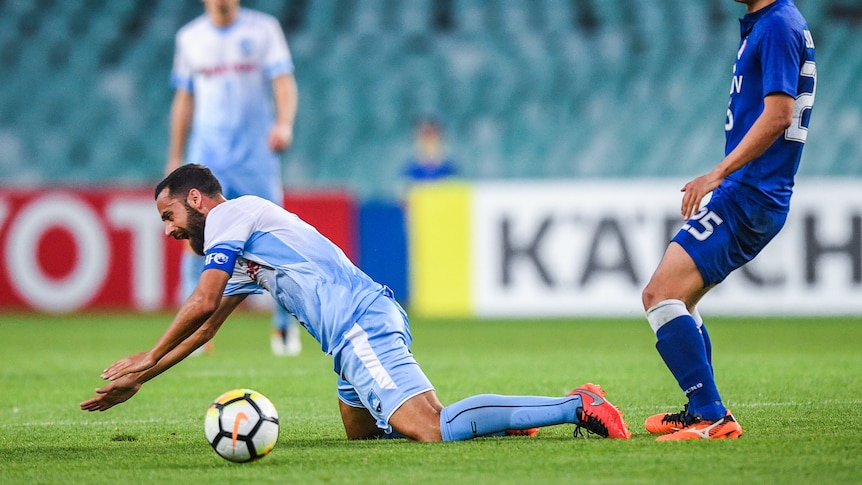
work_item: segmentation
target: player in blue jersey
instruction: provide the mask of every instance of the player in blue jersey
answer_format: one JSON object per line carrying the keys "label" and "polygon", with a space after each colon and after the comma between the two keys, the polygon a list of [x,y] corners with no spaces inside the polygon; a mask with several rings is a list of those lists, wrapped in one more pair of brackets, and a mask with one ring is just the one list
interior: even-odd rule
{"label": "player in blue jersey", "polygon": [[[278,204],[283,202],[280,154],[291,146],[299,93],[293,74],[294,66],[284,35],[277,20],[268,14],[239,7],[239,0],[203,0],[205,13],[182,27],[176,35],[176,47],[171,77],[175,90],[171,111],[170,139],[166,175],[183,163],[186,150],[188,161],[208,165],[224,187],[225,196],[229,199],[244,195],[257,195]],[[285,311],[276,308],[273,319],[272,351],[277,355],[297,355],[301,350],[298,325]],[[183,297],[187,297],[194,288],[202,269],[202,259],[188,251],[183,257],[181,272]]]}
{"label": "player in blue jersey", "polygon": [[420,441],[453,441],[565,423],[570,423],[604,437],[627,438],[631,435],[620,411],[607,401],[601,387],[588,383],[561,397],[477,395],[444,407],[410,351],[412,339],[407,317],[388,288],[372,280],[351,262],[338,247],[293,214],[262,198],[249,195],[226,201],[217,180],[205,166],[189,164],[178,168],[156,187],[156,203],[168,236],[189,240],[192,249],[205,256],[204,270],[197,286],[153,349],[116,361],[101,376],[111,381],[80,407],[86,411],[103,411],[132,397],[145,382],[171,367],[213,336],[228,316],[248,294],[267,290],[281,306],[290,311],[333,359],[338,385],[339,408],[348,439],[403,437]]}
{"label": "player in blue jersey", "polygon": [[407,180],[412,183],[421,183],[436,182],[458,176],[458,171],[455,163],[444,151],[444,140],[442,123],[438,119],[431,117],[424,117],[417,121],[414,130],[414,142],[415,154],[406,163],[402,171]]}
{"label": "player in blue jersey", "polygon": [[[781,229],[787,217],[794,180],[808,131],[808,124],[815,94],[816,74],[813,41],[805,20],[791,0],[735,0],[746,5],[747,13],[741,20],[741,41],[734,69],[727,117],[725,158],[708,173],[692,180],[684,185],[681,212],[686,222],[672,240],[642,295],[647,318],[657,337],[656,348],[689,400],[682,412],[653,415],[645,421],[646,430],[661,435],[658,440],[737,438],[742,434],[742,428],[724,404],[715,383],[709,334],[696,307],[702,297],[735,270],[754,258]],[[701,208],[701,200],[711,191],[713,196]]]}

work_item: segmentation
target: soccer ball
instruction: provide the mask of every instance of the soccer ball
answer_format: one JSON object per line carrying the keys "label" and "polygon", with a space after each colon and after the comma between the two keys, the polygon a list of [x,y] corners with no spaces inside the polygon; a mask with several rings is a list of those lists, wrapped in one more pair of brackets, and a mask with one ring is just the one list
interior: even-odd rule
{"label": "soccer ball", "polygon": [[216,398],[207,411],[204,424],[206,438],[217,454],[226,459],[235,462],[247,462],[261,458],[272,450],[278,438],[279,426],[278,414],[270,400],[260,393],[250,389],[233,389]]}

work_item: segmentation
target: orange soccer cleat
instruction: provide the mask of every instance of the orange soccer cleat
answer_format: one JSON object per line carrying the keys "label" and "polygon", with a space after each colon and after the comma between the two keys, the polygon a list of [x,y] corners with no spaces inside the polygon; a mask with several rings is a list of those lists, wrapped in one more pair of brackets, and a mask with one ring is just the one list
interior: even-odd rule
{"label": "orange soccer cleat", "polygon": [[647,431],[653,434],[667,434],[675,432],[695,423],[697,419],[688,413],[688,403],[680,412],[674,413],[663,413],[653,415],[647,418],[644,424]]}
{"label": "orange soccer cleat", "polygon": [[658,437],[655,441],[695,440],[696,439],[718,439],[737,438],[742,435],[742,429],[729,410],[724,417],[716,421],[712,421],[695,418],[695,422],[677,431]]}
{"label": "orange soccer cleat", "polygon": [[535,437],[538,433],[538,428],[530,428],[526,429],[517,429],[519,430],[511,429],[505,431],[506,436],[520,436]]}
{"label": "orange soccer cleat", "polygon": [[626,439],[631,437],[631,433],[623,417],[623,413],[615,406],[605,399],[606,394],[599,385],[587,383],[572,391],[568,395],[579,395],[582,400],[582,406],[578,410],[578,417],[580,421],[576,426],[574,433],[576,437],[581,435],[581,429],[585,429],[590,432],[606,438],[615,438]]}

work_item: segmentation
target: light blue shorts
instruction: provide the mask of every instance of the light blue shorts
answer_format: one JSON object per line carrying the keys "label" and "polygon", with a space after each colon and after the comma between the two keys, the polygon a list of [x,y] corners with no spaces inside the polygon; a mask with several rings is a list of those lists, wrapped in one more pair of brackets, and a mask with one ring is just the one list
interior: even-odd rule
{"label": "light blue shorts", "polygon": [[238,167],[227,169],[223,167],[210,167],[212,171],[222,186],[223,194],[227,199],[231,199],[246,195],[255,195],[266,199],[280,206],[283,206],[283,195],[279,170],[268,172],[267,171],[257,172],[245,171]]}
{"label": "light blue shorts", "polygon": [[206,146],[192,139],[192,146],[189,151],[188,162],[200,163],[210,168],[222,187],[223,194],[228,200],[247,195],[255,195],[271,201],[280,206],[283,204],[283,197],[280,156],[271,151],[263,142],[252,147],[241,144],[237,146],[219,147]]}
{"label": "light blue shorts", "polygon": [[336,369],[340,368],[338,383],[338,396],[341,401],[352,407],[367,409],[375,418],[378,427],[389,433],[392,429],[389,423],[390,416],[408,399],[434,388],[414,358],[410,349],[412,339],[406,314],[393,299],[381,295],[345,335],[346,345],[335,355]]}

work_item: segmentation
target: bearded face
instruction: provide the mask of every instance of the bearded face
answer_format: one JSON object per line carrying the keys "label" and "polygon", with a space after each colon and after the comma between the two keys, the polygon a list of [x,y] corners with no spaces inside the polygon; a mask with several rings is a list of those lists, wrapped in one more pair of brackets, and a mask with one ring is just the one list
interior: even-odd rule
{"label": "bearded face", "polygon": [[205,216],[193,208],[185,200],[184,204],[187,212],[187,227],[182,231],[182,235],[188,238],[190,246],[195,253],[202,256],[204,255],[204,238]]}

